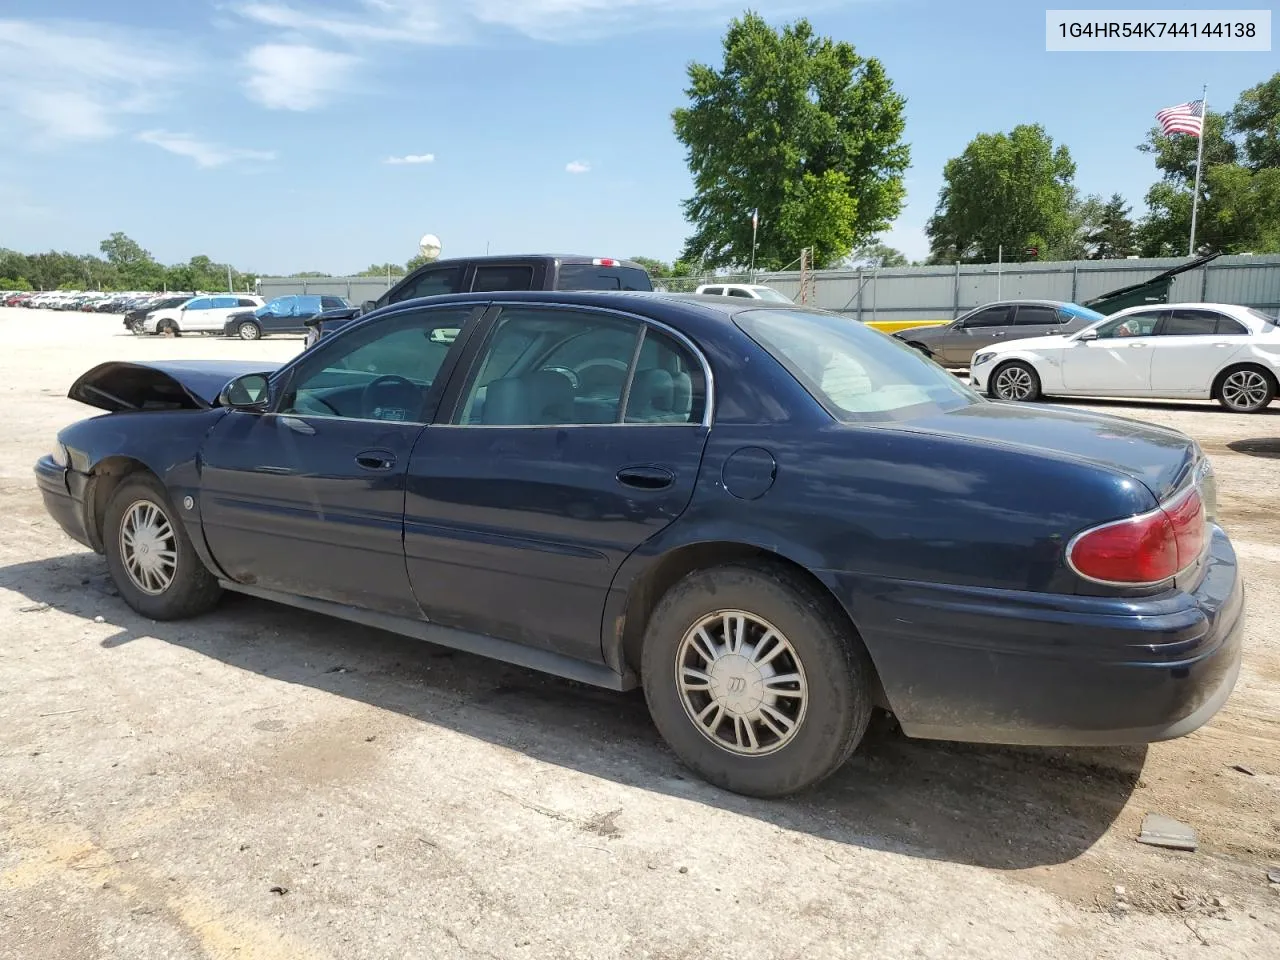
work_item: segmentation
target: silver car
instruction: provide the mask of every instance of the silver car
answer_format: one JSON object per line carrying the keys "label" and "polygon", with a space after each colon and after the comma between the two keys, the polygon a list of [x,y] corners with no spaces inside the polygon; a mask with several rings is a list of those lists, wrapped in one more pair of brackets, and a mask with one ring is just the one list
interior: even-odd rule
{"label": "silver car", "polygon": [[893,336],[922,351],[944,367],[967,368],[975,352],[990,345],[1011,340],[1071,333],[1104,319],[1104,315],[1074,303],[1050,300],[1007,300],[984,304],[945,325],[914,327],[894,332]]}

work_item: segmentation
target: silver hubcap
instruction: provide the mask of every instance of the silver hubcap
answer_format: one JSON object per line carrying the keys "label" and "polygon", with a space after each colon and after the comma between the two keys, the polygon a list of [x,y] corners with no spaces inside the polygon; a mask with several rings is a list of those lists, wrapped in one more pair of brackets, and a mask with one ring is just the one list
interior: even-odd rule
{"label": "silver hubcap", "polygon": [[240,329],[240,334],[243,339],[250,340],[256,339],[258,335],[257,328],[251,324],[243,324]]}
{"label": "silver hubcap", "polygon": [[1231,373],[1223,383],[1222,395],[1228,406],[1238,409],[1251,409],[1258,406],[1266,399],[1269,386],[1265,377],[1256,371],[1244,370]]}
{"label": "silver hubcap", "polygon": [[172,526],[160,508],[150,501],[141,500],[133,503],[126,511],[120,527],[120,547],[125,569],[130,579],[137,588],[150,595],[160,595],[173,584],[177,563],[177,543]]}
{"label": "silver hubcap", "polygon": [[804,669],[792,645],[776,628],[757,616],[741,610],[716,611],[694,624],[686,633],[678,649],[676,663],[677,683],[684,708],[698,730],[717,746],[735,754],[756,756],[772,753],[789,743],[800,729],[807,708],[808,692]]}
{"label": "silver hubcap", "polygon": [[1033,381],[1030,373],[1022,367],[1009,367],[1002,370],[996,375],[995,392],[999,398],[1009,400],[1027,400],[1033,393]]}

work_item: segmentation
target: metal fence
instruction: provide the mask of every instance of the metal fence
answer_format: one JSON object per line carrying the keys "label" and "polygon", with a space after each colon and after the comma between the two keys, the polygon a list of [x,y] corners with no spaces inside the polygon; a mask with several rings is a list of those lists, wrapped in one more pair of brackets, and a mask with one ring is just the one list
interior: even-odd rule
{"label": "metal fence", "polygon": [[[819,271],[814,273],[810,305],[871,321],[949,320],[974,307],[1001,298],[1036,298],[1083,302],[1124,286],[1140,283],[1187,261],[1183,258],[943,266]],[[1171,302],[1221,302],[1250,306],[1272,313],[1280,312],[1280,255],[1253,256],[1241,255],[1217,258],[1204,267],[1176,276],[1170,294]],[[260,278],[258,292],[266,298],[297,293],[340,295],[353,304],[375,299],[390,287],[386,278],[364,276],[321,278]],[[792,298],[799,294],[801,275],[796,272],[653,279],[655,288],[688,293],[703,283],[749,282],[766,283]]]}

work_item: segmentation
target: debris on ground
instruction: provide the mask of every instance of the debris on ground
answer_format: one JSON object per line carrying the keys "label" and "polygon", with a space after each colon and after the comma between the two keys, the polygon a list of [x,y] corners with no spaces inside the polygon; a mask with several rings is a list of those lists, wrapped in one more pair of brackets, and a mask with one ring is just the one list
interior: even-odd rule
{"label": "debris on ground", "polygon": [[1280,885],[1280,867],[1272,867],[1267,870],[1267,878],[1270,883]]}
{"label": "debris on ground", "polygon": [[271,886],[269,892],[277,895],[282,896],[288,893],[288,889],[280,885]]}
{"label": "debris on ground", "polygon": [[1255,776],[1255,772],[1249,767],[1242,764],[1235,764],[1231,769],[1248,776]]}
{"label": "debris on ground", "polygon": [[18,613],[31,613],[48,611],[51,605],[47,603],[42,602],[25,605],[18,608]]}
{"label": "debris on ground", "polygon": [[1198,844],[1197,836],[1194,828],[1168,817],[1157,814],[1148,814],[1144,819],[1138,841],[1144,844],[1163,848],[1190,851],[1196,851]]}

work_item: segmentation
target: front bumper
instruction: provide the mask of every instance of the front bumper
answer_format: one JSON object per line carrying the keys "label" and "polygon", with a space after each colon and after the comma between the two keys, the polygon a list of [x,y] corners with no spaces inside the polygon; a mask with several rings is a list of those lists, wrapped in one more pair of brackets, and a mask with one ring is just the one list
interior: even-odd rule
{"label": "front bumper", "polygon": [[1141,744],[1184,736],[1209,721],[1228,700],[1240,671],[1244,617],[1244,588],[1234,550],[1223,530],[1214,526],[1211,548],[1200,583],[1189,591],[1173,590],[1152,598],[1113,598],[1043,594],[906,582],[842,583],[890,704],[906,735],[924,738],[1010,744],[1069,746]]}
{"label": "front bumper", "polygon": [[[97,549],[91,541],[85,526],[86,513],[83,501],[73,494],[70,482],[72,471],[57,464],[49,454],[38,459],[35,469],[37,483],[47,511],[69,537],[92,549]],[[82,483],[75,486],[81,491],[86,490],[86,485]]]}

